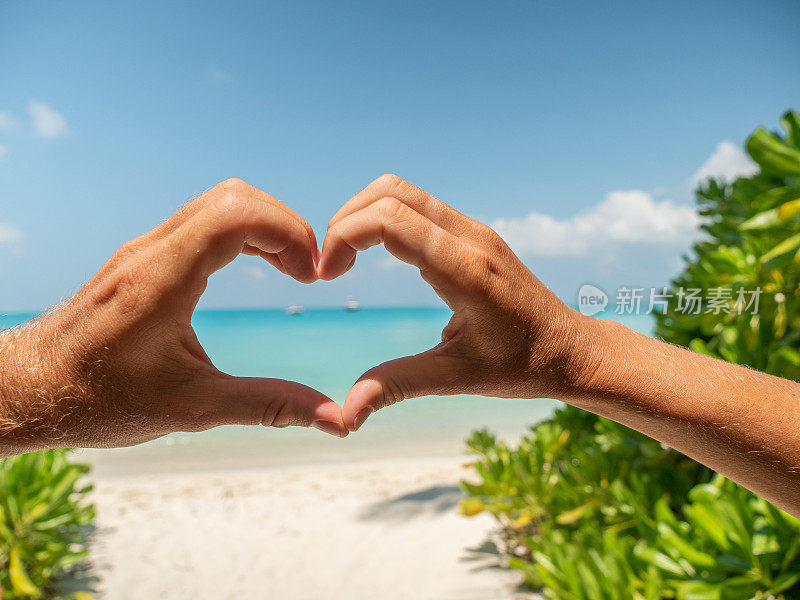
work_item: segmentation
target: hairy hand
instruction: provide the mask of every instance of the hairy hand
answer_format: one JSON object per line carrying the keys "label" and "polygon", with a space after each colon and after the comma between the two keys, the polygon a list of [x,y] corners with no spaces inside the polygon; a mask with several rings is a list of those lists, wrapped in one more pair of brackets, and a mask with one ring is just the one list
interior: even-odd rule
{"label": "hairy hand", "polygon": [[343,411],[345,422],[351,430],[358,429],[371,412],[410,397],[466,393],[500,397],[559,397],[591,372],[593,361],[583,340],[591,326],[590,321],[564,304],[531,273],[492,229],[462,214],[422,190],[392,175],[384,175],[346,203],[330,221],[318,269],[321,278],[329,280],[341,275],[353,266],[357,252],[381,243],[396,257],[419,268],[422,276],[455,313],[442,333],[442,344],[418,355],[389,361],[364,373],[347,396]]}
{"label": "hairy hand", "polygon": [[286,205],[239,180],[227,180],[196,199],[152,231],[123,245],[88,284],[73,298],[37,320],[0,336],[0,395],[0,453],[9,454],[49,447],[110,447],[136,444],[176,431],[198,431],[225,424],[314,426],[333,435],[347,435],[339,406],[327,397],[301,384],[275,379],[232,377],[214,368],[191,327],[191,316],[210,275],[242,253],[258,255],[300,282],[316,281],[317,242],[309,225]]}

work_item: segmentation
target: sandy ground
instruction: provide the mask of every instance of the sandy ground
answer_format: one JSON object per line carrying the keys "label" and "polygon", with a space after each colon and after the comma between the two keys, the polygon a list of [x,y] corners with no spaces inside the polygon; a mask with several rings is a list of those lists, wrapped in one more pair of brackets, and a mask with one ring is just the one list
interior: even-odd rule
{"label": "sandy ground", "polygon": [[500,568],[490,537],[496,526],[489,515],[466,518],[455,513],[462,492],[456,486],[465,473],[462,457],[426,459],[394,459],[346,464],[274,467],[248,471],[201,472],[98,478],[94,495],[97,517],[89,582],[101,599],[114,600],[153,598],[182,600],[225,599],[395,599],[478,600],[530,598],[534,596],[518,591],[519,575]]}

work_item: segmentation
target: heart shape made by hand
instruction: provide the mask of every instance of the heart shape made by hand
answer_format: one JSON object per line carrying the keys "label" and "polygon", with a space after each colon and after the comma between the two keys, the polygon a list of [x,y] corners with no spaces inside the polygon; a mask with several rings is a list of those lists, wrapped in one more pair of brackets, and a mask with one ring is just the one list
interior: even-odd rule
{"label": "heart shape made by hand", "polygon": [[[354,266],[358,252],[382,243],[393,256],[418,268],[422,276],[453,311],[453,316],[442,332],[440,345],[419,354],[398,358],[376,366],[361,375],[350,390],[340,411],[344,432],[356,431],[373,411],[410,397],[467,393],[511,397],[530,397],[539,390],[554,393],[567,367],[562,346],[565,330],[550,328],[550,323],[561,327],[569,323],[573,312],[535,278],[492,229],[462,214],[421,189],[393,175],[383,175],[344,204],[330,221],[320,253],[311,227],[286,206],[269,196],[269,201],[291,218],[283,224],[284,237],[277,244],[274,229],[270,243],[256,236],[246,239],[243,252],[260,255],[285,273],[305,282],[336,279]],[[342,433],[338,424],[330,424],[333,407],[316,396],[314,425],[331,433]],[[234,186],[245,190],[248,198],[263,194],[239,181]],[[295,239],[285,235],[295,230]]]}
{"label": "heart shape made by hand", "polygon": [[[553,397],[577,360],[571,360],[573,312],[535,278],[494,231],[394,175],[384,175],[346,202],[330,221],[321,252],[310,224],[283,203],[237,179],[225,181],[187,204],[153,230],[123,245],[77,295],[15,338],[15,353],[3,360],[53,356],[48,340],[60,340],[57,369],[32,368],[30,364],[11,365],[10,371],[48,375],[16,386],[56,400],[51,403],[18,401],[33,408],[26,418],[44,433],[28,434],[28,441],[57,433],[58,445],[82,447],[132,445],[176,431],[198,431],[225,424],[313,426],[340,437],[358,429],[373,411],[410,397],[464,393],[511,397]],[[395,359],[371,368],[356,381],[342,406],[308,386],[280,379],[229,376],[215,368],[191,327],[192,315],[211,275],[242,253],[259,256],[303,284],[337,278],[353,267],[358,252],[381,243],[398,259],[419,268],[422,277],[454,312],[438,346],[419,354]]]}

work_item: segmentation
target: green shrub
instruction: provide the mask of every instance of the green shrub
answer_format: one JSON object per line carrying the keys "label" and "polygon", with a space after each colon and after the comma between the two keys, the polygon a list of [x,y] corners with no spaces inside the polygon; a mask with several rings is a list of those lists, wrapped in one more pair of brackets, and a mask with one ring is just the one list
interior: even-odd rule
{"label": "green shrub", "polygon": [[488,511],[502,524],[508,543],[509,565],[523,572],[525,583],[558,600],[641,599],[677,598],[691,600],[800,597],[800,522],[737,485],[688,458],[636,432],[570,406],[559,409],[552,418],[533,427],[516,448],[510,448],[485,431],[475,432],[467,444],[479,458],[475,466],[480,483],[462,483],[469,495],[460,508],[466,516]]}
{"label": "green shrub", "polygon": [[[0,460],[0,588],[4,593],[3,600],[53,597],[52,586],[57,578],[67,573],[86,558],[87,552],[82,531],[94,518],[93,507],[84,499],[92,486],[78,485],[90,467],[69,462],[66,450],[48,450]],[[87,597],[82,594],[72,594],[73,598]]]}
{"label": "green shrub", "polygon": [[[720,600],[800,598],[800,522],[750,492],[675,451],[618,424],[572,407],[564,407],[548,420],[537,425],[512,449],[485,431],[474,432],[467,445],[478,457],[475,467],[480,482],[462,484],[469,495],[460,508],[467,516],[487,511],[499,519],[506,537],[509,566],[523,572],[525,584],[541,589],[554,600],[638,599]],[[729,184],[712,180],[696,192],[707,238],[694,246],[694,256],[687,260],[684,272],[673,282],[673,289],[700,289],[704,298],[711,289],[726,288],[731,294],[725,310],[692,314],[680,310],[678,294],[672,296],[663,315],[658,315],[657,334],[665,340],[791,379],[800,380],[800,191],[800,118],[789,112],[782,119],[787,135],[770,134],[760,128],[748,139],[747,150],[760,167],[761,173]],[[736,306],[738,290],[754,291],[761,288],[759,314],[752,315]]]}
{"label": "green shrub", "polygon": [[761,173],[748,178],[740,178],[729,186],[713,180],[697,191],[700,214],[706,217],[703,229],[706,239],[694,245],[695,258],[687,262],[684,272],[673,282],[673,287],[702,289],[704,297],[710,289],[726,289],[733,299],[738,289],[760,290],[758,315],[734,309],[732,300],[729,312],[690,314],[679,310],[677,297],[670,298],[665,314],[658,314],[657,335],[669,342],[688,346],[695,350],[794,380],[800,380],[800,228],[800,119],[796,113],[790,111],[781,120],[788,133],[783,137],[760,128],[747,141],[748,152],[761,168]]}

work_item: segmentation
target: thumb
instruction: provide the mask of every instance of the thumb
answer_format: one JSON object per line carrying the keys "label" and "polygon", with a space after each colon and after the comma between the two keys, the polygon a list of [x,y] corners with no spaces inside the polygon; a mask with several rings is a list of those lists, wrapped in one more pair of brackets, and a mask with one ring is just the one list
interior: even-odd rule
{"label": "thumb", "polygon": [[227,377],[216,383],[214,392],[213,426],[229,424],[260,425],[275,427],[300,426],[312,426],[334,436],[345,437],[349,431],[344,424],[340,407],[331,399],[314,389],[299,383],[279,379],[240,377]]}
{"label": "thumb", "polygon": [[452,357],[442,354],[438,347],[416,355],[391,360],[373,368],[363,374],[353,386],[347,396],[342,410],[344,421],[349,431],[357,431],[371,413],[379,409],[396,403],[405,399],[429,395],[444,395],[457,393],[455,361]]}

